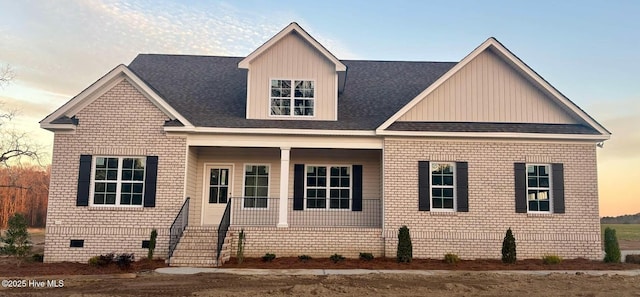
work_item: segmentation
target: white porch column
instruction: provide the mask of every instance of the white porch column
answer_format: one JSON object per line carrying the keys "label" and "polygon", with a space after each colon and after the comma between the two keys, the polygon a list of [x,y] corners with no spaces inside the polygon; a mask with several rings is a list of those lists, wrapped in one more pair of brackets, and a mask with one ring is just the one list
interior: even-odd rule
{"label": "white porch column", "polygon": [[288,201],[289,177],[290,155],[290,147],[281,147],[280,181],[279,214],[279,219],[277,227],[281,227],[285,228],[288,227]]}

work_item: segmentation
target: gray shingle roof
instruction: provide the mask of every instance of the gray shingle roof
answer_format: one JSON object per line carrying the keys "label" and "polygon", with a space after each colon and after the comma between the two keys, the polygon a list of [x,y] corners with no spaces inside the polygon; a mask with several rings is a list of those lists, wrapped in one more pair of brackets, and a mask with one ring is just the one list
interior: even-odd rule
{"label": "gray shingle roof", "polygon": [[526,133],[561,134],[589,134],[598,135],[600,133],[594,129],[580,124],[552,124],[530,123],[490,123],[456,122],[395,122],[387,129],[397,131],[421,131],[444,132],[503,132]]}
{"label": "gray shingle roof", "polygon": [[329,129],[338,130],[373,130],[381,124],[456,64],[455,62],[402,62],[342,60],[348,68],[345,88],[338,98],[338,121],[278,120],[249,120],[245,118],[246,106],[246,86],[247,72],[237,66],[242,57],[194,56],[141,54],[132,61],[129,68],[152,88],[175,109],[195,126],[208,127],[243,128]]}
{"label": "gray shingle roof", "polygon": [[[331,130],[374,130],[450,69],[458,63],[452,62],[418,62],[341,60],[348,67],[344,91],[338,95],[338,121],[282,120],[257,120],[245,118],[246,106],[246,90],[247,70],[237,68],[243,57],[199,56],[140,54],[132,61],[129,68],[144,81],[175,109],[196,127],[249,128],[326,129]],[[508,132],[574,134],[599,134],[594,128],[583,125],[575,124],[488,123],[448,122],[396,122],[387,129],[398,131],[482,132]],[[169,121],[166,126],[182,126],[181,122]]]}

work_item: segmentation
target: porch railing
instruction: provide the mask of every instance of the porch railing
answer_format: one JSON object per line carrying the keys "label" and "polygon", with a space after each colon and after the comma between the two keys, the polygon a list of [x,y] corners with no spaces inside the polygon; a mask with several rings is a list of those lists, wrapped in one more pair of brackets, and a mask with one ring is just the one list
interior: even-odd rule
{"label": "porch railing", "polygon": [[226,238],[227,232],[229,228],[231,220],[231,204],[236,199],[228,198],[231,199],[227,203],[224,213],[218,228],[217,247],[217,252],[216,261],[219,261],[223,245]]}
{"label": "porch railing", "polygon": [[[293,198],[287,200],[288,224],[291,227],[350,227],[381,228],[382,224],[382,205],[380,199],[362,199],[362,211],[354,211],[351,209],[353,201],[343,202],[343,208],[332,208],[331,201],[327,200],[325,204],[319,203],[314,205],[310,202],[304,200],[303,210],[293,210]],[[276,226],[278,223],[280,202],[280,198],[260,198],[238,197],[233,199],[231,214],[232,219],[231,224],[234,226]],[[339,206],[334,203],[334,207]]]}
{"label": "porch railing", "polygon": [[181,238],[184,231],[188,225],[189,205],[190,198],[187,197],[172,224],[170,228],[169,253],[168,258],[171,258]]}

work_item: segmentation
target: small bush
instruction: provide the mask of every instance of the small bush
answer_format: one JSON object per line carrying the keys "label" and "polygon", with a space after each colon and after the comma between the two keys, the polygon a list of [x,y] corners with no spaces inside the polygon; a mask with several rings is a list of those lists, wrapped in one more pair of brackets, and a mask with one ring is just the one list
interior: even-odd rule
{"label": "small bush", "polygon": [[312,257],[308,255],[302,255],[298,256],[298,259],[301,261],[305,262],[312,259]]}
{"label": "small bush", "polygon": [[113,262],[115,257],[116,257],[114,253],[108,253],[110,254],[102,255],[98,256],[98,266],[106,266],[112,263]]}
{"label": "small bush", "polygon": [[31,260],[34,262],[43,262],[44,257],[43,254],[36,253],[31,256]]}
{"label": "small bush", "polygon": [[149,246],[148,249],[148,253],[147,257],[149,260],[153,259],[153,256],[156,245],[157,235],[157,231],[156,229],[152,229],[150,236]]}
{"label": "small bush", "polygon": [[7,254],[16,257],[22,261],[30,253],[32,246],[30,240],[30,236],[27,231],[28,223],[26,217],[19,213],[14,213],[9,219],[7,225],[7,229],[4,236],[0,236],[0,254]]}
{"label": "small bush", "polygon": [[560,264],[563,260],[563,258],[557,255],[550,254],[552,255],[547,255],[543,256],[542,261],[543,259],[543,264],[550,265],[556,264]]}
{"label": "small bush", "polygon": [[621,255],[615,229],[607,227],[605,230],[604,241],[605,239],[605,253],[604,262],[611,263],[619,263],[621,260]]}
{"label": "small bush", "polygon": [[271,253],[266,253],[263,257],[262,255],[262,260],[265,262],[270,262],[276,258],[276,255]]}
{"label": "small bush", "polygon": [[449,264],[455,264],[459,262],[460,262],[461,259],[456,254],[452,253],[448,253],[444,255],[444,261]]}
{"label": "small bush", "polygon": [[397,261],[402,263],[406,263],[411,262],[412,258],[412,246],[410,234],[407,226],[403,226],[399,229],[398,236],[397,257]]}
{"label": "small bush", "polygon": [[515,237],[514,237],[511,229],[509,228],[507,231],[503,241],[502,250],[502,262],[504,263],[508,263],[512,264],[516,262],[516,246]]}
{"label": "small bush", "polygon": [[91,257],[88,261],[88,264],[91,266],[99,266],[99,256],[93,256],[95,257]]}
{"label": "small bush", "polygon": [[342,255],[335,253],[337,254],[334,254],[330,256],[330,260],[334,262],[335,263],[337,263],[341,261],[345,260],[345,256],[344,258]]}
{"label": "small bush", "polygon": [[374,255],[371,253],[361,253],[360,252],[359,257],[361,260],[370,261],[374,259]]}
{"label": "small bush", "polygon": [[236,254],[236,256],[238,264],[242,264],[242,263],[244,259],[244,247],[246,240],[245,236],[244,229],[241,229],[238,239],[238,246]]}
{"label": "small bush", "polygon": [[129,254],[125,253],[121,253],[123,254],[120,254],[114,259],[119,268],[125,270],[123,269],[127,269],[130,267],[131,263],[135,261],[135,258],[133,253]]}
{"label": "small bush", "polygon": [[627,256],[626,254],[625,261],[627,263],[640,264],[640,254],[628,254]]}

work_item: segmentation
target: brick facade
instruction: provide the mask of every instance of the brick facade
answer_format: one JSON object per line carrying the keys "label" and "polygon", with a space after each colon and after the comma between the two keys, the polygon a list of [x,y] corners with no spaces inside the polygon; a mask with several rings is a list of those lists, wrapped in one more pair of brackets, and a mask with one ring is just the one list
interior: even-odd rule
{"label": "brick facade", "polygon": [[[75,115],[79,122],[75,133],[67,134],[57,132],[54,138],[53,161],[49,196],[44,258],[46,262],[71,261],[85,261],[92,256],[113,252],[117,253],[134,252],[137,257],[146,256],[147,250],[141,248],[143,240],[148,240],[152,229],[156,228],[158,232],[156,255],[166,258],[168,241],[168,230],[184,199],[184,184],[186,141],[185,137],[168,137],[163,130],[164,121],[169,118],[165,115],[125,79],[120,82]],[[81,154],[108,156],[146,156],[150,155],[159,157],[156,201],[156,206],[148,208],[131,208],[76,206],[78,172],[79,160]],[[69,247],[71,239],[84,239],[84,248],[73,248]]]}
{"label": "brick facade", "polygon": [[[378,228],[314,228],[292,227],[288,228],[266,227],[244,227],[245,236],[244,255],[248,257],[260,257],[268,253],[274,253],[278,257],[296,257],[304,254],[318,258],[327,258],[331,255],[337,253],[349,258],[358,258],[361,252],[371,253],[376,257],[384,257],[384,242],[382,236],[382,230]],[[236,257],[239,233],[241,229],[236,227],[229,230],[231,256]]]}
{"label": "brick facade", "polygon": [[[569,142],[538,142],[514,140],[510,141],[428,140],[413,138],[389,138],[384,141],[384,224],[385,250],[388,255],[395,255],[397,243],[397,229],[406,224],[410,229],[413,245],[413,256],[419,258],[440,258],[447,253],[455,253],[464,258],[500,258],[502,241],[506,231],[510,226],[516,238],[518,258],[539,258],[545,254],[555,254],[567,258],[601,259],[601,250],[595,144],[591,143]],[[418,211],[418,161],[468,161],[469,189],[469,212],[445,213]],[[566,214],[531,214],[515,212],[514,166],[517,162],[540,163],[564,163]]]}
{"label": "brick facade", "polygon": [[[406,224],[410,229],[413,242],[413,255],[417,258],[440,258],[451,251],[463,258],[500,258],[501,243],[507,228],[511,227],[515,234],[519,258],[538,258],[549,252],[567,258],[601,259],[601,252],[595,144],[586,142],[498,141],[442,140],[411,138],[388,138],[384,140],[383,163],[383,228],[306,228],[246,227],[245,256],[261,256],[268,252],[281,256],[309,255],[313,257],[327,257],[336,252],[348,257],[357,257],[360,252],[370,252],[377,256],[395,257],[398,227]],[[157,256],[166,258],[168,242],[168,230],[184,199],[185,192],[186,138],[166,135],[163,126],[166,116],[125,79],[76,114],[79,123],[75,133],[56,133],[55,137],[45,245],[45,262],[82,261],[99,254],[133,252],[139,257],[146,255],[146,249],[141,248],[142,241],[147,240],[152,228],[158,229]],[[159,156],[156,206],[151,208],[133,208],[76,206],[79,157],[83,154],[109,156]],[[469,212],[450,213],[418,211],[418,161],[468,161],[469,185]],[[541,163],[564,163],[566,214],[531,214],[515,212],[513,164],[518,162]],[[232,255],[236,254],[238,229],[232,228],[229,233]],[[84,239],[84,248],[68,247],[71,239]],[[201,186],[192,186],[191,192],[200,190]]]}

